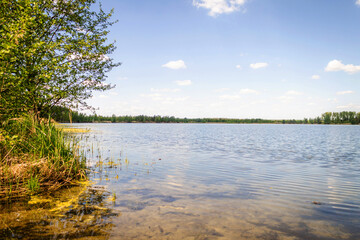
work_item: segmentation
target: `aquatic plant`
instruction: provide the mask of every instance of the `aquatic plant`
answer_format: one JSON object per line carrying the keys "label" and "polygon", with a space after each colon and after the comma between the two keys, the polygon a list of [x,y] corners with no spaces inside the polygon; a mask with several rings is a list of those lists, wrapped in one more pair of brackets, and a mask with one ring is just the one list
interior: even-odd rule
{"label": "aquatic plant", "polygon": [[109,200],[113,196],[105,188],[93,187],[89,181],[80,181],[78,186],[61,189],[50,195],[41,195],[43,194],[32,195],[27,202],[21,201],[6,205],[6,211],[0,211],[0,239],[25,239],[42,239],[109,239],[109,235],[113,226],[111,223],[111,218],[120,214],[120,212],[112,209],[114,203]]}
{"label": "aquatic plant", "polygon": [[33,193],[36,193],[39,189],[40,188],[39,183],[37,176],[31,176],[31,177],[28,181],[28,182],[27,186],[29,190]]}
{"label": "aquatic plant", "polygon": [[0,200],[25,196],[31,193],[55,190],[65,185],[72,184],[77,180],[85,177],[85,160],[80,153],[76,136],[67,135],[53,123],[49,120],[42,119],[38,121],[33,116],[25,116],[21,118],[10,119],[0,123]]}

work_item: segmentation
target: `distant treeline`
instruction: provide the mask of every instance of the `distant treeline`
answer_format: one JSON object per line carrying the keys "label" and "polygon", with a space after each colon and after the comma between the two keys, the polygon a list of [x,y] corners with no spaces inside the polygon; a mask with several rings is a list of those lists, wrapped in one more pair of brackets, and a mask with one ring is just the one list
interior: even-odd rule
{"label": "distant treeline", "polygon": [[342,111],[344,112],[327,112],[316,118],[305,118],[302,120],[289,119],[285,120],[272,120],[256,118],[246,119],[220,118],[179,118],[172,116],[158,116],[160,115],[150,116],[141,115],[137,116],[118,116],[114,115],[110,116],[103,116],[95,114],[89,115],[66,109],[62,108],[56,108],[51,117],[56,121],[61,122],[88,123],[108,122],[115,123],[244,123],[248,124],[255,123],[289,124],[360,124],[360,112]]}

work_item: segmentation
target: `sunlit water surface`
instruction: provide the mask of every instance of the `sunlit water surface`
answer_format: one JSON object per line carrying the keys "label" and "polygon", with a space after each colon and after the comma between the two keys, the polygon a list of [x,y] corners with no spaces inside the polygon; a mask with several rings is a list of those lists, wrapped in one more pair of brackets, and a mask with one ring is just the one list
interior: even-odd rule
{"label": "sunlit water surface", "polygon": [[[360,126],[265,125],[190,124],[73,124],[74,127],[92,129],[82,137],[83,152],[87,155],[90,169],[90,180],[94,183],[83,193],[83,207],[97,199],[98,203],[96,207],[79,210],[70,209],[60,218],[53,217],[45,225],[48,232],[58,228],[66,228],[65,224],[72,225],[73,236],[62,233],[43,235],[52,239],[61,238],[74,238],[85,234],[84,239],[94,238],[111,239],[233,239],[360,239]],[[68,214],[72,211],[85,219],[75,220]],[[105,208],[106,214],[96,213]],[[78,225],[82,228],[83,232],[76,230]],[[96,225],[105,227],[93,229]],[[90,218],[95,213],[97,219]]]}

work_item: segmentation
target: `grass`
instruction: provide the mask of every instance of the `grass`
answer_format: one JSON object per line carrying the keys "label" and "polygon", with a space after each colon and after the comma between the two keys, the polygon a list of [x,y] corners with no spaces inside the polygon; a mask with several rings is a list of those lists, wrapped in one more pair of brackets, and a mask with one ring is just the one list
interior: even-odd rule
{"label": "grass", "polygon": [[73,184],[77,180],[85,178],[85,159],[80,155],[76,137],[64,134],[63,130],[55,127],[55,124],[50,121],[43,120],[39,121],[31,116],[27,116],[20,118],[10,119],[0,123],[0,200],[18,198],[42,192],[55,190],[65,185]]}
{"label": "grass", "polygon": [[63,132],[66,133],[87,133],[91,131],[88,129],[73,127],[69,127],[69,125],[67,124],[63,124],[55,123],[56,127],[62,129]]}
{"label": "grass", "polygon": [[62,128],[63,132],[68,133],[86,133],[90,131],[88,129],[72,128]]}

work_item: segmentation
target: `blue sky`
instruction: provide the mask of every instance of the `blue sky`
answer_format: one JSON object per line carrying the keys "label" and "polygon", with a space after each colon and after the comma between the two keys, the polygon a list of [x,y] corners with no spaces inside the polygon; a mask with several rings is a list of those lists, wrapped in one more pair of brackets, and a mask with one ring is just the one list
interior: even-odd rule
{"label": "blue sky", "polygon": [[360,111],[360,25],[360,0],[181,0],[102,0],[103,8],[107,10],[114,8],[114,19],[120,21],[110,28],[109,41],[116,40],[117,50],[110,57],[123,64],[109,73],[108,83],[116,84],[116,88],[108,92],[96,93],[89,103],[99,109],[96,113],[104,115],[166,115],[180,117],[220,117],[237,118],[298,119],[317,116],[326,111]]}

